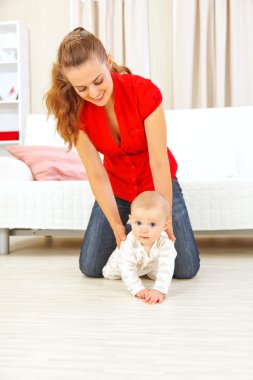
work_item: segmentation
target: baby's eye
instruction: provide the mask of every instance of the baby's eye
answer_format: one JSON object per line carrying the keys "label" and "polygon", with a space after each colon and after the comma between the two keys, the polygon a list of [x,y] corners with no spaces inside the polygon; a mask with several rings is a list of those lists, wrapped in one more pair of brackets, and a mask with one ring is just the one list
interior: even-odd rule
{"label": "baby's eye", "polygon": [[139,220],[135,221],[135,223],[138,227],[139,226],[141,225],[141,221],[137,221]]}
{"label": "baby's eye", "polygon": [[150,224],[151,227],[155,227],[156,225],[157,224],[153,222],[151,223]]}

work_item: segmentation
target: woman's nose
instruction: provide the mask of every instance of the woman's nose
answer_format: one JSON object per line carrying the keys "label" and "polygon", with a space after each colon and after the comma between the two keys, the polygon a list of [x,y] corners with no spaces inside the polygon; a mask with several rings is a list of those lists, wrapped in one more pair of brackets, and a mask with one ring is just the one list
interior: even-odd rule
{"label": "woman's nose", "polygon": [[96,99],[98,96],[99,91],[98,90],[95,86],[91,86],[90,88],[89,86],[89,95],[91,98]]}

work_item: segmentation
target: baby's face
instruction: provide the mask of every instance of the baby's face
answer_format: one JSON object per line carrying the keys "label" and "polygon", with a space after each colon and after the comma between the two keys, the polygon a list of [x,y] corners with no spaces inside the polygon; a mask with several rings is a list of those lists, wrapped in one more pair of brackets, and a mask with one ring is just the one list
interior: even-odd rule
{"label": "baby's face", "polygon": [[134,207],[130,216],[130,222],[132,227],[132,231],[136,239],[139,240],[144,247],[151,247],[155,240],[157,240],[161,234],[161,232],[165,229],[167,225],[165,216],[162,209],[154,208],[146,210],[143,208]]}

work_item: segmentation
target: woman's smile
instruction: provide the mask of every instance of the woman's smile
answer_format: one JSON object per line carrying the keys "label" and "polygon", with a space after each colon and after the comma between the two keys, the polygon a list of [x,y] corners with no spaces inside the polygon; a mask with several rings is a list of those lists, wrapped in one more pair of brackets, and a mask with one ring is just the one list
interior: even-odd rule
{"label": "woman's smile", "polygon": [[102,91],[102,93],[100,93],[100,95],[95,98],[91,97],[89,98],[93,101],[99,102],[102,101],[104,99],[105,91]]}

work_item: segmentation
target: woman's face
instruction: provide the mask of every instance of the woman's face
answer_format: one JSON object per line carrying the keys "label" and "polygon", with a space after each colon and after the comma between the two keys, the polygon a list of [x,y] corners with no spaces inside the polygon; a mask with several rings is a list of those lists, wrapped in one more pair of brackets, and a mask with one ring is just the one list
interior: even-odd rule
{"label": "woman's face", "polygon": [[74,88],[77,93],[81,98],[94,104],[98,106],[105,106],[111,98],[113,91],[113,83],[110,72],[109,67],[111,60],[109,56],[108,62],[102,63],[95,57],[90,59],[80,66],[64,69],[65,74],[67,78]]}

